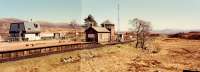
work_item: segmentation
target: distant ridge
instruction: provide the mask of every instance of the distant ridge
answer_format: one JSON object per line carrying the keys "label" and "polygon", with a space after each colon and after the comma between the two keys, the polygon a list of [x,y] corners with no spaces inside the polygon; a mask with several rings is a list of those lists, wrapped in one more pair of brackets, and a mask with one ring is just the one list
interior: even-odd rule
{"label": "distant ridge", "polygon": [[200,32],[200,29],[188,30],[174,29],[166,29],[162,30],[155,30],[151,32],[155,33],[166,34],[170,34],[183,33],[192,32],[190,31],[196,32]]}

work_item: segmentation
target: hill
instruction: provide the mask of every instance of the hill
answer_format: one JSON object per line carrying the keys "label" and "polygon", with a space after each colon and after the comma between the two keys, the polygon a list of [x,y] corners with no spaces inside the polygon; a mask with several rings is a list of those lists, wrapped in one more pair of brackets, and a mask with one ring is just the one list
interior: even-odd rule
{"label": "hill", "polygon": [[187,39],[200,40],[200,31],[190,31],[192,32],[182,33],[170,34],[169,37],[174,38],[178,38]]}

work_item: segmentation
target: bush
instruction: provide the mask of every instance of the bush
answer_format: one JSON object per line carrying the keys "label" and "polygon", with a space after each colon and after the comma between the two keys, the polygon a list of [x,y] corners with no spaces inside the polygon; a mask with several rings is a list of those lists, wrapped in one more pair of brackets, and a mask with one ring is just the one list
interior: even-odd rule
{"label": "bush", "polygon": [[200,40],[200,35],[192,35],[187,38],[189,39]]}

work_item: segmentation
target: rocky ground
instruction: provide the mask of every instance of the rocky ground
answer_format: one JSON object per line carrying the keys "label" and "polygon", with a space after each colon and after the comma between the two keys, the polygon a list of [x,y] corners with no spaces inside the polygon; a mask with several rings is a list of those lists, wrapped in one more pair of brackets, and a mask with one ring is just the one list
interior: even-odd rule
{"label": "rocky ground", "polygon": [[156,51],[152,50],[154,49],[149,50],[145,50],[134,48],[133,43],[115,45],[113,46],[108,46],[100,48],[95,49],[83,50],[69,52],[42,57],[28,59],[12,62],[0,64],[0,68],[1,72],[182,72],[184,68],[185,69],[196,70],[200,68],[200,41],[196,40],[171,39],[167,38],[163,39],[157,39],[155,44],[158,44],[154,47],[157,47]]}

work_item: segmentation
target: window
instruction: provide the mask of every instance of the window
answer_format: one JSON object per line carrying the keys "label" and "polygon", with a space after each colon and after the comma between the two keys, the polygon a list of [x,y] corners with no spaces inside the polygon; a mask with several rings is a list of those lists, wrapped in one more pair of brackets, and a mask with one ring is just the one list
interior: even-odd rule
{"label": "window", "polygon": [[34,24],[34,27],[37,28],[38,28],[38,24]]}
{"label": "window", "polygon": [[28,28],[28,30],[31,30],[31,28]]}
{"label": "window", "polygon": [[36,33],[36,36],[39,36],[39,33]]}
{"label": "window", "polygon": [[17,24],[18,29],[20,29],[20,24]]}

